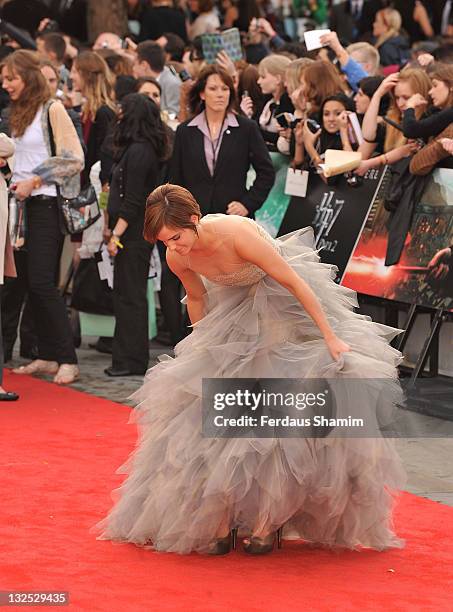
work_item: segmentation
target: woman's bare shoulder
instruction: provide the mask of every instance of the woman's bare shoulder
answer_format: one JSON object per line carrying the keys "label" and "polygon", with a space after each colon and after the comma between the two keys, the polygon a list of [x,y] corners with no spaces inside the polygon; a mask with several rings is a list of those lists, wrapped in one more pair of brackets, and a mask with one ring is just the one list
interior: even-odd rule
{"label": "woman's bare shoulder", "polygon": [[186,261],[182,256],[175,252],[168,249],[166,251],[166,259],[167,263],[173,272],[178,273],[175,271],[182,272],[188,269],[188,265]]}
{"label": "woman's bare shoulder", "polygon": [[250,231],[256,223],[250,219],[238,215],[216,214],[211,215],[207,215],[202,218],[202,223],[206,228],[206,226],[218,233],[229,233],[234,234],[239,231],[240,233]]}

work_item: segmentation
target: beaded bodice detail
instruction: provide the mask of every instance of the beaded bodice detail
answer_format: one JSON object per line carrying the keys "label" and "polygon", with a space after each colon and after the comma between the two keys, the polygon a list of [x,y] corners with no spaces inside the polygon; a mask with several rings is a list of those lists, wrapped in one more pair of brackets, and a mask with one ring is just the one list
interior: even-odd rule
{"label": "beaded bodice detail", "polygon": [[[214,276],[206,276],[210,281],[220,285],[233,286],[245,286],[252,285],[258,282],[267,275],[259,266],[246,262],[244,264],[238,265],[236,270],[234,271]],[[260,236],[270,243],[275,250],[279,251],[278,243],[275,241],[265,229],[251,219],[244,218],[244,220],[253,224]]]}

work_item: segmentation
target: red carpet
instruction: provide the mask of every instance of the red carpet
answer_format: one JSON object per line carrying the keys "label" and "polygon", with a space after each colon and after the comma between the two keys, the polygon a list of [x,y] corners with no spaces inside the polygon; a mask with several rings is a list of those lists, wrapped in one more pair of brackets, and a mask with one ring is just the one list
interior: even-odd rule
{"label": "red carpet", "polygon": [[174,610],[216,611],[347,610],[436,611],[453,610],[453,509],[409,494],[402,495],[396,514],[397,532],[408,541],[405,549],[387,552],[333,552],[310,549],[299,543],[284,543],[283,549],[265,557],[249,557],[237,551],[225,557],[181,556],[145,551],[130,545],[119,545],[97,540],[88,530],[105,514],[111,503],[110,492],[122,479],[113,473],[132,449],[135,441],[135,427],[126,425],[129,408],[105,400],[30,378],[6,374],[5,386],[22,394],[20,402],[0,405],[0,418],[2,438],[1,465],[2,503],[0,507],[1,542],[0,590],[70,591],[70,609],[79,610],[125,611]]}

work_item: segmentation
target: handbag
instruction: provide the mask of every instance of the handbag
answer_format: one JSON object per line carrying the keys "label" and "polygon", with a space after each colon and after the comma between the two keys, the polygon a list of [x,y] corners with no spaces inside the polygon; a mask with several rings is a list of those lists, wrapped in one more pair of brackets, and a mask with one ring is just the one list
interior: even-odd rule
{"label": "handbag", "polygon": [[106,281],[101,279],[98,266],[99,254],[94,257],[80,260],[79,264],[75,272],[73,281],[71,301],[71,307],[81,312],[99,315],[113,315],[113,293]]}
{"label": "handbag", "polygon": [[27,225],[26,203],[25,200],[17,200],[15,196],[12,192],[8,192],[8,225],[11,247],[12,245],[13,250],[25,250],[26,241]]}
{"label": "handbag", "polygon": [[291,196],[302,197],[302,198],[306,197],[308,182],[309,172],[305,170],[299,170],[288,167],[287,174],[285,186],[284,193]]}
{"label": "handbag", "polygon": [[[95,189],[91,183],[88,186],[80,191],[79,195],[73,198],[67,198],[62,195],[60,187],[56,184],[57,197],[57,201],[65,232],[71,234],[77,234],[82,232],[89,227],[99,219],[101,214]],[[50,115],[48,112],[48,126],[51,151],[52,156],[56,156],[56,150],[52,127],[50,120]]]}

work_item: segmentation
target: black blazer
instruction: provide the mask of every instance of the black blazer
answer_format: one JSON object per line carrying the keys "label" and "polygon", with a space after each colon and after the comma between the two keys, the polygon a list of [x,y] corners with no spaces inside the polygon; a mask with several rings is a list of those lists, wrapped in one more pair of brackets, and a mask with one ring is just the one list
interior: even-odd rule
{"label": "black blazer", "polygon": [[130,144],[113,168],[111,179],[108,204],[109,226],[112,230],[120,216],[128,222],[128,227],[124,235],[124,240],[143,240],[144,217],[147,197],[160,183],[161,173],[161,164],[151,143],[144,141],[138,141]]}
{"label": "black blazer", "polygon": [[[233,201],[240,201],[249,211],[249,216],[253,218],[256,211],[262,206],[273,185],[275,174],[268,151],[256,123],[244,117],[237,116],[239,127],[229,127],[223,136],[213,177],[209,172],[204,151],[204,136],[197,126],[189,126],[190,120],[182,124],[177,128],[170,172],[170,182],[184,187],[192,193],[199,204],[203,215],[210,213],[226,213],[227,205]],[[247,191],[246,186],[247,175],[250,165],[255,169],[256,178],[251,188]]]}

